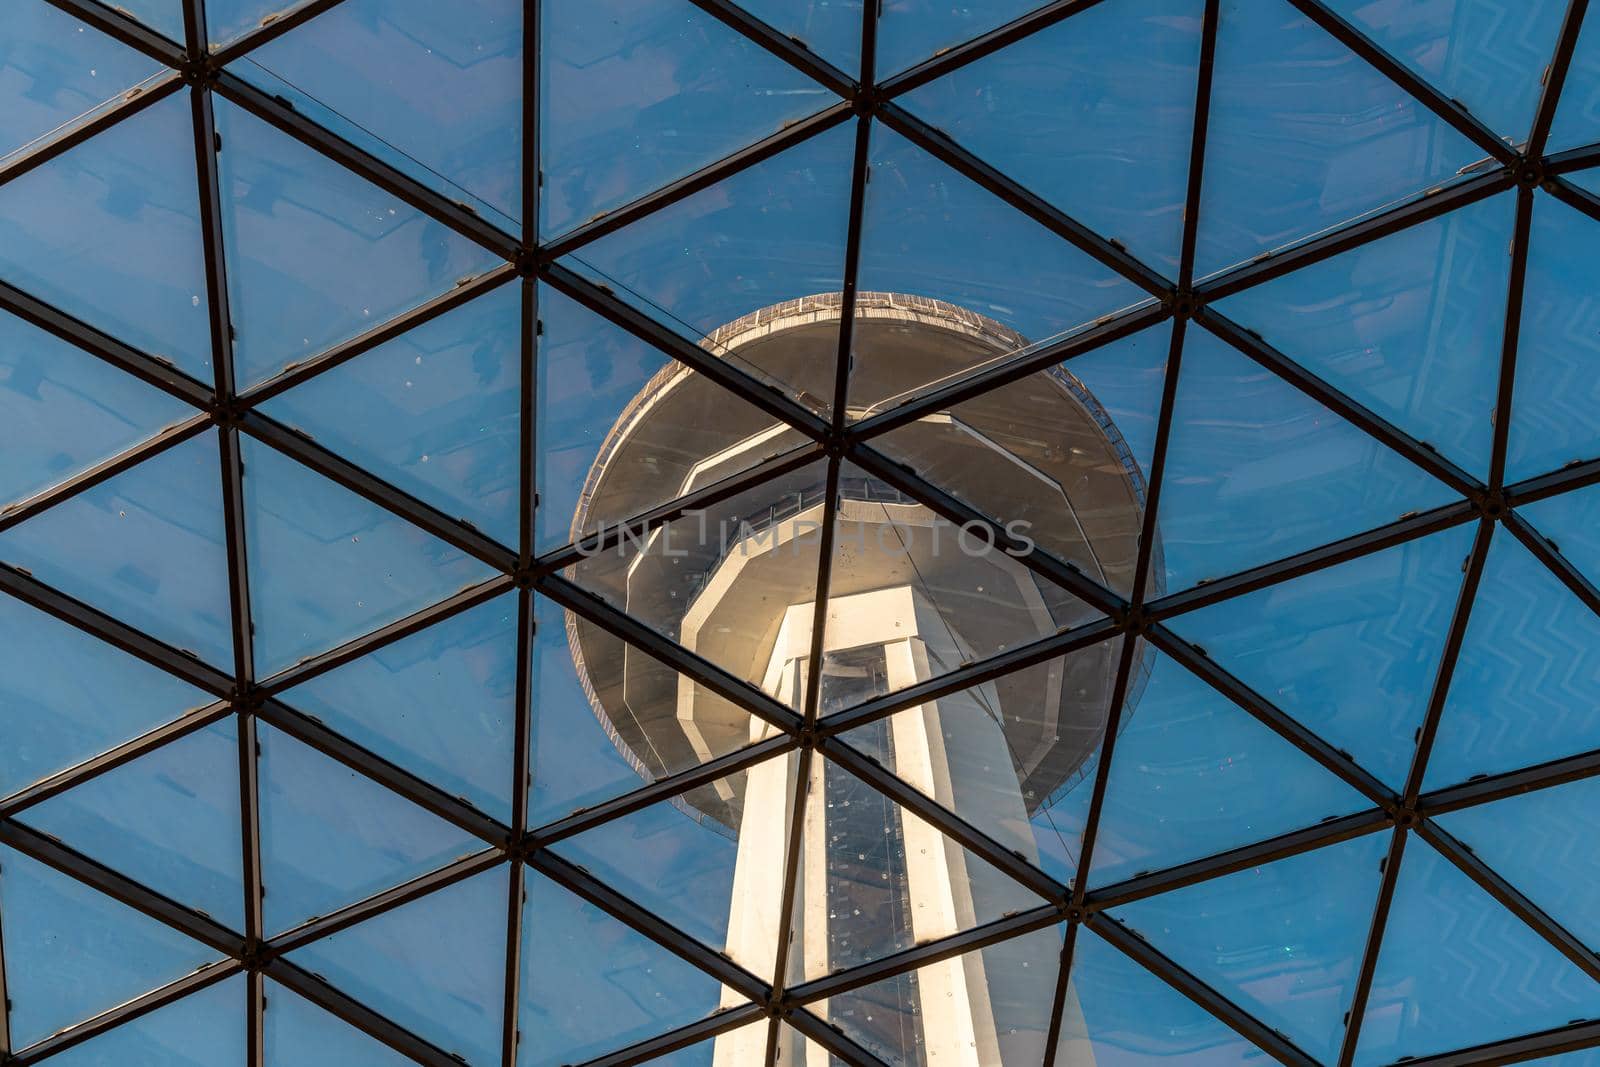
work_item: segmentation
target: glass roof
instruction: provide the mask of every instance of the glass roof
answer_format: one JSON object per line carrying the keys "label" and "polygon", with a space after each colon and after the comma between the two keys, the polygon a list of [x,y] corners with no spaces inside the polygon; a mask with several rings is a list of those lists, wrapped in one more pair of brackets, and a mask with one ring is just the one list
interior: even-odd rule
{"label": "glass roof", "polygon": [[0,33],[0,1063],[142,1066],[1020,1067],[1600,1063],[1600,133],[1600,16],[1583,0],[460,0],[7,0]]}

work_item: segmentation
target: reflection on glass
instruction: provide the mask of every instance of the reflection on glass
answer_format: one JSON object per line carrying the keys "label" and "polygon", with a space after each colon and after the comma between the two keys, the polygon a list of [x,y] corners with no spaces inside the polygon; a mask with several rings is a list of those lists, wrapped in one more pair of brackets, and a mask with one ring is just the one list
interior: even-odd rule
{"label": "reflection on glass", "polygon": [[19,1049],[215,961],[217,953],[161,923],[10,848],[0,847],[0,905],[5,915],[5,960],[11,1043]]}
{"label": "reflection on glass", "polygon": [[1600,989],[1580,969],[1422,840],[1412,840],[1406,848],[1388,918],[1354,1062],[1363,1067],[1484,1044],[1518,1034],[1552,1029],[1600,1014]]}
{"label": "reflection on glass", "polygon": [[505,959],[508,869],[499,866],[409,902],[290,953],[287,958],[323,978],[381,1014],[445,1049],[469,1067],[491,1067],[500,1063],[502,1019],[505,996]]}
{"label": "reflection on glass", "polygon": [[1279,1030],[1318,1062],[1333,1062],[1337,1056],[1381,878],[1380,866],[1390,842],[1381,832],[1124,905],[1110,913],[1149,941],[1154,947],[1269,1026]]}
{"label": "reflection on glass", "polygon": [[1507,192],[1244,291],[1215,305],[1221,311],[1344,392],[1480,478],[1487,479],[1503,338],[1515,195]]}
{"label": "reflection on glass", "polygon": [[1368,63],[1287,4],[1231,0],[1222,5],[1207,142],[1205,179],[1200,213],[1197,269],[1203,276],[1426,191],[1483,159],[1485,154]]}
{"label": "reflection on glass", "polygon": [[27,823],[120,872],[238,931],[243,928],[242,852],[240,838],[237,728],[231,717],[158,748],[43,802],[26,813]]}
{"label": "reflection on glass", "polygon": [[[906,95],[900,102],[982,158],[1091,229],[1126,245],[1135,255],[1172,278],[1177,274],[1201,32],[1202,0],[1137,0],[1093,6]],[[1137,65],[1139,77],[1128,77],[1129,63]]]}

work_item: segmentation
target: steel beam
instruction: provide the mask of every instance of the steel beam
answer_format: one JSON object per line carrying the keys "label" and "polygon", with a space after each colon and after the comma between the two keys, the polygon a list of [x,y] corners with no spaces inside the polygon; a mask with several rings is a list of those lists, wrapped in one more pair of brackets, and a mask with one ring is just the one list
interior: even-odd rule
{"label": "steel beam", "polygon": [[1544,73],[1543,84],[1530,135],[1525,148],[1525,155],[1535,159],[1543,156],[1550,130],[1562,92],[1588,6],[1588,0],[1569,0],[1553,56]]}
{"label": "steel beam", "polygon": [[881,96],[890,99],[912,91],[1064,20],[1098,5],[1102,0],[1056,0],[980,36],[949,48],[883,81],[877,88]]}
{"label": "steel beam", "polygon": [[852,99],[860,88],[852,78],[812,51],[798,39],[781,33],[750,14],[731,0],[690,0],[694,5],[726,25],[761,48],[845,99]]}
{"label": "steel beam", "polygon": [[583,1062],[579,1067],[631,1067],[666,1057],[672,1053],[758,1021],[767,1016],[760,1006],[748,1003],[721,1011],[663,1034],[636,1043],[619,1050]]}
{"label": "steel beam", "polygon": [[186,58],[183,46],[150,29],[122,11],[94,0],[46,0],[51,4],[105,34],[165,65],[177,69],[183,66]]}
{"label": "steel beam", "polygon": [[1351,1003],[1345,1018],[1345,1028],[1336,1063],[1340,1067],[1350,1067],[1354,1058],[1379,957],[1407,840],[1407,830],[1402,826],[1394,830],[1381,870],[1381,878],[1357,975],[1351,995]]}
{"label": "steel beam", "polygon": [[276,982],[398,1052],[427,1067],[461,1067],[461,1059],[377,1012],[339,990],[325,980],[299,966],[281,958],[274,958],[265,967],[265,975]]}
{"label": "steel beam", "polygon": [[123,121],[129,119],[183,88],[182,78],[170,72],[126,90],[119,101],[104,104],[90,116],[58,136],[45,135],[45,139],[34,142],[35,147],[0,167],[0,187],[52,161],[98,134]]}

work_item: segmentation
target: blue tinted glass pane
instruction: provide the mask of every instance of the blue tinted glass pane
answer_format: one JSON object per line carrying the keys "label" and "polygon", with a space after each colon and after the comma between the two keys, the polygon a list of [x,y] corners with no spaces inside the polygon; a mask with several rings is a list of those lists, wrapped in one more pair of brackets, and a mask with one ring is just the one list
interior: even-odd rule
{"label": "blue tinted glass pane", "polygon": [[1483,158],[1483,151],[1454,131],[1387,78],[1281,0],[1229,0],[1223,4],[1215,66],[1196,266],[1205,275],[1421,192]]}
{"label": "blue tinted glass pane", "polygon": [[263,405],[265,413],[307,433],[324,446],[452,516],[466,520],[506,545],[518,543],[519,366],[520,286],[506,285],[302,384]]}
{"label": "blue tinted glass pane", "polygon": [[178,92],[0,188],[0,278],[139,349],[170,360],[191,375],[210,382],[209,326],[194,164],[194,142],[187,94]]}
{"label": "blue tinted glass pane", "polygon": [[[1189,156],[1203,5],[1197,0],[1136,0],[1098,5],[906,95],[904,105],[1037,194],[1102,235],[1120,240],[1135,254],[1169,275],[1176,275]],[[1128,77],[1129,64],[1137,65],[1139,77]]]}
{"label": "blue tinted glass pane", "polygon": [[1506,1037],[1553,1028],[1600,1013],[1600,988],[1564,956],[1422,841],[1413,840],[1405,852],[1363,1021],[1355,1062],[1364,1065],[1475,1046]]}
{"label": "blue tinted glass pane", "polygon": [[1557,549],[1563,557],[1592,579],[1600,578],[1600,490],[1588,487],[1520,506],[1519,513],[1536,527]]}
{"label": "blue tinted glass pane", "polygon": [[237,730],[232,717],[179,739],[56,796],[27,811],[28,823],[104,864],[235,929],[243,929]]}
{"label": "blue tinted glass pane", "polygon": [[1600,639],[1600,620],[1506,530],[1497,528],[1483,573],[1427,769],[1426,784],[1431,788],[1454,784],[1475,775],[1503,772],[1600,747],[1600,664],[1591,653]]}
{"label": "blue tinted glass pane", "polygon": [[280,985],[269,981],[267,985],[267,1009],[264,1015],[264,1038],[266,1062],[270,1067],[346,1067],[355,1063],[368,1067],[410,1067],[413,1061]]}
{"label": "blue tinted glass pane", "polygon": [[1514,145],[1526,141],[1566,6],[1559,0],[1539,0],[1510,6],[1487,0],[1445,0],[1441,3],[1417,3],[1412,0],[1330,0],[1329,5],[1447,95],[1463,103],[1483,122]]}
{"label": "blue tinted glass pane", "polygon": [[[880,126],[874,128],[871,173],[863,220],[860,272],[860,289],[938,299],[995,321],[984,325],[989,333],[1016,333],[998,345],[1001,355],[1076,329],[1099,317],[1140,302],[1144,294],[1133,285],[899,136]],[[904,392],[928,382],[914,379],[901,386]]]}
{"label": "blue tinted glass pane", "polygon": [[1202,645],[1214,660],[1395,789],[1403,789],[1415,749],[1415,732],[1422,722],[1475,532],[1468,524],[1175,618],[1170,625],[1183,637]]}
{"label": "blue tinted glass pane", "polygon": [[268,933],[275,933],[320,916],[439,867],[478,848],[476,839],[278,730],[263,726],[259,731],[260,830],[263,878],[267,891],[263,909]]}
{"label": "blue tinted glass pane", "polygon": [[263,444],[246,437],[240,441],[245,466],[244,489],[257,670],[265,674],[376,629],[491,575],[489,568]]}
{"label": "blue tinted glass pane", "polygon": [[252,384],[352,336],[362,333],[488,269],[496,261],[490,253],[237,107],[219,100],[215,110],[222,148],[218,155],[235,361],[241,386]]}
{"label": "blue tinted glass pane", "polygon": [[0,161],[16,150],[33,147],[76,126],[122,93],[159,70],[157,63],[109,38],[43,0],[17,0],[6,8],[6,45],[0,63]]}
{"label": "blue tinted glass pane", "polygon": [[1108,418],[1113,442],[1119,437],[1128,457],[1144,483],[1148,485],[1171,338],[1170,326],[1160,326],[1098,348],[1072,359],[1062,367],[1083,385]]}
{"label": "blue tinted glass pane", "polygon": [[180,712],[209,702],[204,693],[60,621],[36,611],[7,596],[0,596],[0,666],[0,754],[0,795],[6,794],[129,740],[179,716]]}
{"label": "blue tinted glass pane", "polygon": [[552,849],[660,917],[757,974],[772,974],[779,930],[777,918],[782,881],[772,873],[783,866],[787,797],[793,790],[794,758],[785,755],[711,784],[700,792],[735,800],[722,822],[700,809],[718,810],[713,799],[690,795],[687,799],[663,802],[558,843]]}
{"label": "blue tinted glass pane", "polygon": [[1508,193],[1470,206],[1290,274],[1219,302],[1218,309],[1361,403],[1481,478],[1487,477],[1504,327],[1514,196]]}
{"label": "blue tinted glass pane", "polygon": [[520,213],[522,6],[517,0],[463,0],[444,6],[421,0],[347,0],[251,54],[238,72],[251,78],[259,67],[328,109],[363,147],[407,170],[451,199],[480,198],[504,216],[496,221],[512,229]]}
{"label": "blue tinted glass pane", "polygon": [[1158,521],[1170,590],[1181,589],[1389,523],[1405,513],[1441,505],[1453,499],[1449,489],[1205,330],[1191,329],[1187,332]]}
{"label": "blue tinted glass pane", "polygon": [[1370,806],[1360,795],[1175,662],[1159,655],[1149,682],[1131,714],[1124,710],[1124,725],[1115,749],[1093,860],[1091,882],[1102,885],[1302,828]]}
{"label": "blue tinted glass pane", "polygon": [[246,1062],[246,979],[237,975],[190,994],[147,1015],[124,1022],[78,1046],[52,1056],[50,1061],[58,1067],[235,1067]]}
{"label": "blue tinted glass pane", "polygon": [[1586,945],[1600,945],[1600,899],[1593,891],[1600,878],[1600,781],[1593,778],[1435,817],[1435,821],[1471,848],[1472,852]]}
{"label": "blue tinted glass pane", "polygon": [[833,94],[684,0],[548,0],[541,8],[542,57],[540,95],[542,188],[540,233],[561,233],[779,131],[785,124],[837,102]]}
{"label": "blue tinted glass pane", "polygon": [[211,664],[232,664],[232,646],[218,455],[214,431],[207,431],[65,501],[0,535],[0,560],[26,568],[39,579],[165,641],[191,651]]}
{"label": "blue tinted glass pane", "polygon": [[1587,18],[1578,40],[1551,130],[1547,149],[1555,152],[1588,144],[1600,140],[1600,31],[1592,19]]}
{"label": "blue tinted glass pane", "polygon": [[182,0],[119,0],[115,7],[139,20],[174,41],[182,41],[184,35],[182,9]]}
{"label": "blue tinted glass pane", "polygon": [[1099,1067],[1154,1067],[1162,1064],[1186,1067],[1228,1067],[1265,1062],[1265,1054],[1154,975],[1088,931],[1080,929],[1074,942],[1071,981],[1064,1009],[1055,1063],[1069,1065],[1093,1063]]}
{"label": "blue tinted glass pane", "polygon": [[1144,936],[1152,945],[1262,1021],[1279,1030],[1319,1062],[1332,1062],[1338,1051],[1380,881],[1380,866],[1389,842],[1386,834],[1372,835],[1126,905],[1111,913]]}
{"label": "blue tinted glass pane", "polygon": [[5,449],[0,455],[0,502],[15,502],[62,482],[131,447],[193,412],[184,404],[12,315],[0,313],[0,422],[6,426]]}
{"label": "blue tinted glass pane", "polygon": [[[798,431],[775,430],[772,417],[555,290],[541,286],[537,415],[539,499],[536,537],[540,551],[549,550],[602,527],[612,526],[705,484],[737,473],[804,441]],[[604,456],[603,469],[620,491],[594,495],[601,473],[594,465]],[[633,426],[627,447],[613,447],[612,426]],[[721,454],[731,457],[719,464],[702,464],[703,459]],[[648,421],[640,419],[646,406],[655,412]],[[743,442],[743,451],[726,452]]]}
{"label": "blue tinted glass pane", "polygon": [[[1036,1067],[1044,1061],[1061,953],[1061,932],[1053,927],[852,990],[813,1007],[819,1014],[893,1067],[916,1067],[965,1061],[991,1067]],[[790,1045],[780,1062],[800,1064],[807,1049],[799,1034],[785,1030]],[[1076,1067],[1078,1060],[1058,1061],[1065,1067]]]}
{"label": "blue tinted glass pane", "polygon": [[514,596],[501,596],[284,692],[285,701],[350,739],[501,820],[510,822],[515,692],[517,602]]}
{"label": "blue tinted glass pane", "polygon": [[1532,222],[1507,457],[1507,480],[1519,480],[1559,468],[1572,461],[1600,456],[1600,377],[1593,372],[1600,357],[1600,263],[1593,254],[1600,227],[1586,216],[1551,197],[1535,197]]}
{"label": "blue tinted glass pane", "polygon": [[505,952],[507,905],[507,868],[496,868],[429,894],[291,953],[288,958],[321,976],[366,1005],[443,1048],[472,1067],[489,1067],[500,1062],[501,1024],[505,994]]}
{"label": "blue tinted glass pane", "polygon": [[5,920],[5,963],[13,1048],[25,1047],[66,1027],[178,978],[215,959],[215,952],[146,916],[9,848],[0,847],[0,904]]}
{"label": "blue tinted glass pane", "polygon": [[[848,123],[828,131],[640,221],[578,250],[570,259],[588,269],[619,295],[690,339],[697,340],[769,305],[819,294],[837,294],[842,287],[853,136]],[[821,404],[831,398],[832,360],[824,359],[783,376],[778,384],[794,393],[813,393]],[[761,377],[762,369],[723,348],[725,333],[706,346]]]}
{"label": "blue tinted glass pane", "polygon": [[880,79],[946,49],[994,29],[1040,5],[1034,0],[989,0],[983,4],[950,3],[939,0],[884,0],[881,6],[877,43],[877,73]]}
{"label": "blue tinted glass pane", "polygon": [[726,1035],[697,1043],[664,1056],[652,1058],[645,1061],[650,1067],[714,1067],[718,1046],[732,1042],[734,1047],[764,1056],[769,1022],[762,1020],[733,1030]]}
{"label": "blue tinted glass pane", "polygon": [[825,60],[854,78],[859,71],[863,21],[862,0],[741,0],[739,6],[798,41]]}
{"label": "blue tinted glass pane", "polygon": [[528,873],[523,916],[519,1026],[522,1036],[517,1063],[522,1067],[552,1067],[585,1061],[708,1016],[721,1002],[720,984],[709,975],[545,878]]}

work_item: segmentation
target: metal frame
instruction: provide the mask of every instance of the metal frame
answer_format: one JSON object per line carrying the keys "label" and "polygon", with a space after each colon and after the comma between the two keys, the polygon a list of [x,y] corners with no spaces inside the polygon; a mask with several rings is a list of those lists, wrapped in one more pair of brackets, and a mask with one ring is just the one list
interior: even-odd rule
{"label": "metal frame", "polygon": [[[1064,930],[1044,1067],[1052,1067],[1074,949],[1086,927],[1282,1063],[1311,1063],[1309,1056],[1116,921],[1116,906],[1371,833],[1392,835],[1340,1057],[1350,1063],[1409,836],[1438,851],[1589,976],[1600,980],[1600,958],[1435,823],[1432,816],[1600,774],[1600,751],[1426,793],[1421,786],[1494,526],[1503,524],[1582,601],[1600,613],[1600,591],[1513,507],[1600,482],[1600,459],[1508,486],[1503,481],[1532,202],[1546,192],[1600,220],[1600,201],[1558,176],[1600,162],[1600,144],[1547,157],[1546,141],[1588,4],[1570,0],[1530,135],[1519,151],[1318,0],[1286,1],[1490,156],[1491,169],[1199,282],[1194,267],[1220,0],[1206,0],[1178,277],[1167,278],[904,109],[895,98],[1095,6],[1100,0],[1057,0],[881,82],[875,69],[878,4],[864,4],[860,71],[844,73],[729,0],[690,2],[840,97],[810,118],[546,242],[538,239],[538,0],[524,0],[523,228],[512,235],[327,130],[225,69],[229,63],[333,9],[341,0],[311,0],[215,52],[208,49],[204,0],[184,0],[184,42],[171,41],[97,0],[47,1],[171,69],[168,75],[0,170],[4,185],[164,98],[185,90],[191,103],[215,380],[204,383],[0,281],[0,307],[191,405],[196,413],[178,426],[0,514],[2,532],[215,425],[217,429],[234,635],[232,664],[210,666],[2,564],[0,594],[13,596],[212,694],[218,701],[0,801],[0,841],[216,949],[222,961],[22,1050],[9,1047],[8,1012],[0,1012],[0,1059],[31,1064],[241,971],[248,975],[249,1063],[263,1064],[264,979],[270,977],[421,1064],[456,1065],[454,1057],[289,962],[284,953],[475,874],[503,867],[508,883],[503,1067],[515,1064],[524,878],[531,867],[746,996],[751,1003],[595,1059],[592,1064],[631,1065],[765,1018],[771,1067],[785,1025],[852,1065],[882,1062],[805,1007],[816,1000],[1052,925]],[[979,522],[1005,544],[1004,516],[988,516],[875,451],[872,440],[915,419],[1165,322],[1172,330],[1134,588],[1124,597],[1037,548],[1022,562],[1103,612],[1104,618],[823,719],[817,715],[822,626],[815,626],[810,681],[800,714],[647,628],[563,577],[579,546],[535,555],[537,284],[547,284],[805,435],[809,444],[631,520],[640,532],[821,458],[829,470],[817,588],[826,590],[839,469],[851,462],[896,485],[954,523]],[[1039,908],[790,988],[783,939],[772,976],[750,974],[553,852],[566,839],[770,758],[793,753],[801,764],[784,888],[785,914],[795,895],[807,766],[821,758],[843,767],[1041,896]],[[1147,303],[943,386],[858,424],[846,423],[845,403],[873,124],[880,122],[1146,292]],[[1515,187],[1517,212],[1491,467],[1487,480],[1475,478],[1207,304]],[[820,415],[711,354],[562,264],[561,257],[847,121],[856,123],[837,375],[830,410]],[[1152,598],[1147,581],[1185,336],[1204,329],[1456,491],[1458,502],[1191,589]],[[235,383],[211,103],[217,93],[503,259],[483,276],[241,393]],[[1396,793],[1164,625],[1184,613],[1471,521],[1478,527],[1407,784]],[[522,514],[517,545],[502,545],[264,416],[256,406],[412,328],[513,280],[521,287]],[[1148,641],[1371,801],[1367,811],[1091,890],[1089,866],[1136,652]],[[1076,878],[1065,886],[847,745],[847,730],[999,676],[1112,639],[1121,643],[1118,670]],[[243,432],[495,568],[496,578],[265,679],[254,675],[238,436]],[[542,826],[529,826],[526,807],[535,595],[547,597],[776,726],[780,735]],[[293,686],[500,595],[516,597],[518,648],[513,820],[500,823],[293,709]],[[262,929],[255,734],[263,720],[479,838],[482,851],[269,940]],[[26,826],[30,807],[231,714],[238,720],[246,928],[231,931]],[[1412,1062],[1505,1062],[1600,1044],[1600,1026],[1584,1023]]]}

